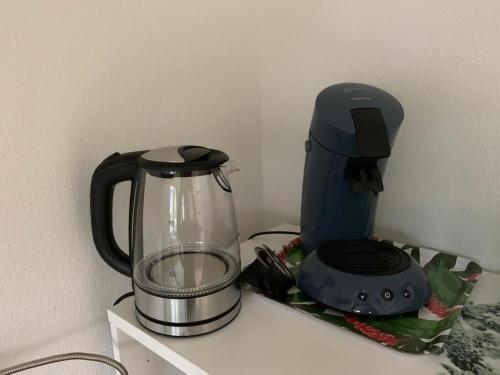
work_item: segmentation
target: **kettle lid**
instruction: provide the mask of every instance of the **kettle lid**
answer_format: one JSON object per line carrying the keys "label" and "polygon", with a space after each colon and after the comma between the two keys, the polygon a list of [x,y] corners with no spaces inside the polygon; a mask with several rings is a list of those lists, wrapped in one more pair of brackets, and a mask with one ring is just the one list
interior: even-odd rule
{"label": "kettle lid", "polygon": [[147,152],[143,154],[138,158],[138,162],[141,167],[149,171],[170,172],[186,172],[208,170],[218,167],[229,160],[228,155],[221,151],[200,146],[190,145],[185,145],[181,146],[173,146],[156,149]]}

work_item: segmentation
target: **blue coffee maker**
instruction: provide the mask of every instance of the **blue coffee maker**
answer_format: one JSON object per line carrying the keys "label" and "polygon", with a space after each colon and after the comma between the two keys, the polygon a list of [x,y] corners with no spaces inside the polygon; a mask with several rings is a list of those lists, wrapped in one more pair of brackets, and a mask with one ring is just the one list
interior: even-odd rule
{"label": "blue coffee maker", "polygon": [[298,287],[313,299],[338,310],[363,315],[383,316],[400,314],[417,310],[430,298],[431,290],[427,279],[420,265],[405,252],[385,242],[372,240],[378,195],[385,189],[382,177],[404,114],[401,104],[390,94],[376,87],[355,83],[343,83],[326,88],[317,97],[308,139],[305,144],[306,154],[304,173],[301,212],[301,233],[304,249],[307,255],[297,275]]}

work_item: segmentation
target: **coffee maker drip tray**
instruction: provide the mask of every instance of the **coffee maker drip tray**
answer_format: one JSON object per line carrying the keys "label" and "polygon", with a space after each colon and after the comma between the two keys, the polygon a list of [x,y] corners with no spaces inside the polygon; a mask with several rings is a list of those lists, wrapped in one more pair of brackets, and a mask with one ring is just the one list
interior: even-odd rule
{"label": "coffee maker drip tray", "polygon": [[137,285],[148,293],[167,298],[194,298],[214,293],[232,284],[237,278],[239,274],[239,265],[231,255],[212,246],[204,244],[189,244],[167,248],[146,257],[136,265],[134,277]]}
{"label": "coffee maker drip tray", "polygon": [[340,241],[330,242],[319,248],[317,252],[318,256],[322,262],[331,267],[344,272],[359,275],[373,275],[371,276],[396,274],[405,270],[410,266],[411,262],[410,256],[405,252],[391,245],[377,241],[356,240],[352,241]]}
{"label": "coffee maker drip tray", "polygon": [[297,278],[298,286],[301,290],[315,300],[337,310],[361,315],[382,316],[391,316],[416,311],[426,303],[430,297],[431,293],[430,285],[423,270],[418,263],[404,251],[390,244],[378,241],[364,240],[353,240],[351,241],[328,241],[310,254],[301,265]]}

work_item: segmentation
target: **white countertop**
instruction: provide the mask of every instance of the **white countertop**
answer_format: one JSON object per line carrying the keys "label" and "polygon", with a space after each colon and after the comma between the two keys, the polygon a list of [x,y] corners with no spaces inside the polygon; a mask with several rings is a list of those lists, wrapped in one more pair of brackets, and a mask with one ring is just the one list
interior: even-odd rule
{"label": "white countertop", "polygon": [[[131,297],[109,310],[109,321],[114,325],[184,372],[191,374],[214,374],[218,375],[249,374],[303,374],[313,372],[317,374],[329,373],[410,374],[431,374],[444,373],[439,356],[433,355],[412,355],[400,353],[290,309],[253,293],[244,291],[242,298],[242,310],[235,320],[218,331],[202,336],[186,338],[178,338],[162,336],[148,331],[137,322],[134,313],[134,303]],[[242,265],[246,265],[254,259],[254,246],[264,243],[274,249],[278,249],[294,237],[285,235],[264,235],[241,244]],[[494,274],[484,273],[471,298],[486,303],[499,301],[500,276]],[[285,224],[273,229],[290,230],[298,230],[298,227]]]}

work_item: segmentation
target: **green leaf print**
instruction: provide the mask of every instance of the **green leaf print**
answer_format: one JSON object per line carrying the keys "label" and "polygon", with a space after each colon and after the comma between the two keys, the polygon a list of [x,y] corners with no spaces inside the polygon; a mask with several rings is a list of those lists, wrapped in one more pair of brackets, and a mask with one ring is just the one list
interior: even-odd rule
{"label": "green leaf print", "polygon": [[300,263],[304,258],[304,254],[302,249],[298,247],[294,247],[288,252],[287,257],[287,262],[291,264],[292,266],[296,266],[300,264]]}
{"label": "green leaf print", "polygon": [[454,312],[450,318],[450,314],[446,319],[440,320],[430,320],[410,318],[403,317],[388,319],[369,319],[364,321],[371,325],[388,332],[399,335],[405,335],[428,339],[436,336],[441,332],[449,328],[449,324],[448,319],[455,317],[458,313]]}
{"label": "green leaf print", "polygon": [[405,251],[410,250],[410,254],[419,264],[420,262],[420,248],[418,247],[413,246],[409,245],[405,245],[400,248]]}
{"label": "green leaf print", "polygon": [[450,269],[454,267],[456,263],[457,259],[457,256],[449,254],[441,253],[437,253],[431,260],[429,264],[430,265],[447,268]]}
{"label": "green leaf print", "polygon": [[437,264],[431,262],[425,267],[428,280],[431,284],[432,292],[444,306],[448,308],[456,305],[466,283],[459,278],[442,263],[441,262]]}

